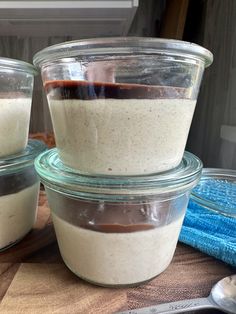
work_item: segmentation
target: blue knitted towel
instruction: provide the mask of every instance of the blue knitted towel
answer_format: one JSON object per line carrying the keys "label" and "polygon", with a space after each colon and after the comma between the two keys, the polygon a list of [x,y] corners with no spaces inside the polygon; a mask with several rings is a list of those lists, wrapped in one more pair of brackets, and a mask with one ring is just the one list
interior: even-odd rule
{"label": "blue knitted towel", "polygon": [[191,200],[190,200],[187,211],[181,231],[179,240],[184,243],[189,245],[203,252],[221,260],[234,266],[236,266],[236,218],[232,218],[221,215],[209,210],[202,207]]}

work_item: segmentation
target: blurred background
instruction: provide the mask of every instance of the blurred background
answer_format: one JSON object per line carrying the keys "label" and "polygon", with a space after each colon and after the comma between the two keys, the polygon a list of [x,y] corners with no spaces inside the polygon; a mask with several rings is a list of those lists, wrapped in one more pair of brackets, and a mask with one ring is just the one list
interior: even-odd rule
{"label": "blurred background", "polygon": [[[38,51],[50,45],[74,39],[110,36],[149,36],[184,40],[200,44],[214,53],[214,62],[205,72],[186,149],[199,156],[203,161],[205,167],[219,167],[236,169],[236,0],[125,0],[111,1],[105,0],[85,1],[12,1],[0,1],[0,56],[14,58],[32,63],[33,55]],[[43,132],[53,132],[47,104],[40,77],[38,76],[35,83],[30,129],[30,133]]]}

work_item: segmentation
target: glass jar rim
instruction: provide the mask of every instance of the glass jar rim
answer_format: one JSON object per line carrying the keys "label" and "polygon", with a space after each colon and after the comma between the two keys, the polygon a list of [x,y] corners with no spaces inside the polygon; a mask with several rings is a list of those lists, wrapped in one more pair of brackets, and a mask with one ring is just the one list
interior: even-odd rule
{"label": "glass jar rim", "polygon": [[15,70],[16,70],[32,74],[35,76],[39,73],[38,72],[35,66],[31,64],[24,61],[19,60],[10,58],[0,57],[0,68]]}
{"label": "glass jar rim", "polygon": [[110,199],[123,200],[147,196],[164,195],[174,193],[183,193],[196,185],[200,178],[202,169],[202,163],[200,159],[189,152],[185,152],[182,161],[176,168],[160,173],[148,175],[136,176],[111,176],[85,175],[74,169],[65,166],[60,159],[56,147],[40,154],[35,160],[35,168],[44,185],[60,193],[75,197],[79,197],[91,199]]}
{"label": "glass jar rim", "polygon": [[[190,198],[193,202],[199,205],[223,215],[236,218],[236,206],[235,202],[236,196],[236,170],[229,169],[215,168],[203,168],[202,175],[199,184],[193,189],[191,193]],[[222,204],[223,197],[227,197],[227,203]],[[218,194],[220,194],[220,203],[217,198]],[[210,185],[210,181],[214,183],[213,187]],[[222,184],[225,185],[225,190],[224,192]],[[212,197],[208,198],[209,193]]]}
{"label": "glass jar rim", "polygon": [[0,176],[8,174],[19,170],[20,169],[33,165],[34,161],[35,158],[41,153],[47,149],[47,147],[42,141],[29,139],[26,148],[21,152],[17,154],[12,155],[0,158]]}
{"label": "glass jar rim", "polygon": [[34,65],[40,68],[45,64],[58,60],[81,56],[92,56],[106,54],[114,55],[125,54],[136,54],[167,55],[172,55],[188,57],[194,59],[199,59],[204,62],[206,68],[213,62],[213,55],[210,51],[199,45],[185,41],[159,38],[143,37],[108,37],[106,38],[99,38],[85,39],[66,42],[50,46],[36,53],[33,58]]}

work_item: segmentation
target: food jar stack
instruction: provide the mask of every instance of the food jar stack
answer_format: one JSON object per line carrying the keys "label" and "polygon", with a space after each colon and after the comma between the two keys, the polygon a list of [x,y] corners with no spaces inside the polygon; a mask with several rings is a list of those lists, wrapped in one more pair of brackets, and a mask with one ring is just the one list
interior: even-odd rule
{"label": "food jar stack", "polygon": [[181,41],[133,37],[129,38],[110,38],[69,42],[49,47],[37,53],[34,58],[34,64],[40,69],[52,119],[57,148],[40,155],[35,162],[37,171],[46,189],[60,251],[67,266],[79,276],[93,283],[106,286],[125,286],[135,285],[151,279],[166,269],[173,257],[191,190],[197,183],[201,175],[202,163],[197,157],[184,151],[204,69],[212,63],[212,54],[207,50],[197,45]]}
{"label": "food jar stack", "polygon": [[38,141],[28,140],[33,85],[34,77],[37,72],[34,66],[22,61],[6,58],[0,58],[0,251],[5,249],[13,245],[22,239],[31,229],[35,221],[39,187],[39,180],[34,168],[34,159],[45,149],[45,145]]}

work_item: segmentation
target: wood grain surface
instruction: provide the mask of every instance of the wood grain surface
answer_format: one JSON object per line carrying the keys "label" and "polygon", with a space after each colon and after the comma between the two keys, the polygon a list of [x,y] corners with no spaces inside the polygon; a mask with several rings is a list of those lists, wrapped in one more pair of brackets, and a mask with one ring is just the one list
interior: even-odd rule
{"label": "wood grain surface", "polygon": [[[85,282],[74,275],[64,264],[59,253],[46,199],[45,192],[41,191],[39,203],[38,218],[34,228],[20,243],[0,254],[0,313],[16,314],[21,313],[31,314],[52,313],[79,313],[84,314],[88,313],[109,314],[121,310],[138,308],[165,302],[179,300],[187,298],[204,297],[208,295],[213,284],[218,280],[235,272],[232,267],[197,251],[185,245],[179,244],[172,262],[166,271],[148,283],[134,288],[120,289],[112,289],[97,287]],[[210,313],[205,311],[200,313]]]}
{"label": "wood grain surface", "polygon": [[21,265],[10,286],[1,304],[0,309],[0,313],[33,313],[37,314],[44,313],[95,313],[95,308],[97,313],[110,313],[126,306],[126,290],[98,288],[86,283],[75,276],[62,264],[31,264],[27,263]]}

